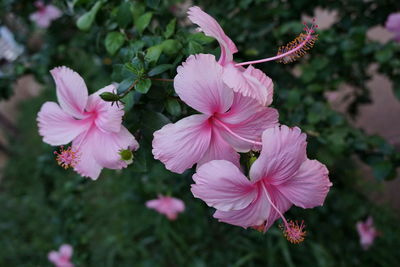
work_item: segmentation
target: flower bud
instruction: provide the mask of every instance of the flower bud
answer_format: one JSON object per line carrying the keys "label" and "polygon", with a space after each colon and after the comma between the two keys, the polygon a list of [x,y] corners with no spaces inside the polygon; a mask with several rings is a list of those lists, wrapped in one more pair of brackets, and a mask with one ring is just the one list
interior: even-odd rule
{"label": "flower bud", "polygon": [[120,157],[121,155],[121,160],[125,161],[127,164],[131,164],[133,161],[134,156],[133,155],[132,151],[128,149],[124,149],[126,150],[121,150],[119,153]]}

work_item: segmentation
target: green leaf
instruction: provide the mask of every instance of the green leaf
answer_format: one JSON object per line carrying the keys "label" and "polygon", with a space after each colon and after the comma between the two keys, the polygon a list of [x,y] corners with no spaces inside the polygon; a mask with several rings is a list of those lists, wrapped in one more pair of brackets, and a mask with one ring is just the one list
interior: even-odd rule
{"label": "green leaf", "polygon": [[141,127],[144,136],[150,143],[153,138],[153,133],[161,128],[165,125],[169,123],[170,123],[170,121],[167,117],[160,113],[149,110],[143,110],[141,113],[141,120],[140,120],[142,123]]}
{"label": "green leaf", "polygon": [[124,103],[124,111],[127,112],[134,106],[134,94],[132,93],[130,93],[128,94],[120,100]]}
{"label": "green leaf", "polygon": [[157,62],[163,50],[163,47],[160,45],[156,45],[147,49],[147,50],[146,54],[145,59],[150,62]]}
{"label": "green leaf", "polygon": [[85,13],[78,19],[76,24],[79,29],[83,31],[86,31],[90,29],[93,23],[97,13],[101,7],[103,3],[103,1],[97,1],[95,5],[91,8],[91,10]]}
{"label": "green leaf", "polygon": [[120,94],[122,94],[126,92],[134,82],[136,80],[135,77],[130,77],[125,79],[119,84],[119,85],[117,89],[117,93]]}
{"label": "green leaf", "polygon": [[175,18],[171,20],[166,27],[166,29],[164,33],[164,37],[167,39],[171,37],[173,34],[175,30],[176,24],[176,18]]}
{"label": "green leaf", "polygon": [[181,107],[179,103],[176,99],[170,98],[172,99],[168,99],[166,105],[166,110],[173,116],[179,116],[181,112]]}
{"label": "green leaf", "polygon": [[389,49],[385,49],[381,50],[378,50],[375,55],[376,60],[381,63],[384,63],[389,61],[393,56],[393,50]]}
{"label": "green leaf", "polygon": [[162,73],[170,69],[173,65],[171,64],[161,64],[163,65],[159,65],[155,67],[148,72],[148,76],[151,77]]}
{"label": "green leaf", "polygon": [[162,48],[164,53],[168,55],[173,55],[177,53],[182,47],[182,46],[179,41],[170,39],[168,40],[166,40],[161,43]]}
{"label": "green leaf", "polygon": [[157,9],[160,3],[160,0],[146,0],[146,3],[148,7],[155,9]]}
{"label": "green leaf", "polygon": [[129,2],[124,2],[119,6],[117,14],[117,22],[119,26],[119,27],[124,28],[129,25],[132,21],[132,17],[133,18],[130,10],[131,6],[131,3]]}
{"label": "green leaf", "polygon": [[133,172],[141,172],[143,173],[148,171],[148,164],[147,159],[146,150],[145,146],[143,142],[140,143],[140,148],[135,152],[134,153],[134,158],[131,168]]}
{"label": "green leaf", "polygon": [[153,14],[151,13],[153,12],[146,12],[146,13],[142,15],[138,18],[135,27],[136,25],[136,30],[137,30],[139,34],[143,34],[141,33],[146,29],[150,22]]}
{"label": "green leaf", "polygon": [[124,36],[122,33],[118,32],[109,32],[106,37],[105,42],[105,46],[108,53],[112,55],[116,53],[118,50],[123,44],[125,40]]}
{"label": "green leaf", "polygon": [[188,45],[188,54],[195,54],[200,53],[204,50],[203,49],[202,45],[194,41],[190,41]]}
{"label": "green leaf", "polygon": [[376,178],[377,179],[381,181],[385,180],[390,179],[394,171],[393,164],[389,161],[381,161],[373,164],[372,163],[373,173]]}
{"label": "green leaf", "polygon": [[205,34],[201,32],[197,32],[199,33],[192,34],[187,37],[187,39],[190,43],[190,41],[194,41],[198,43],[203,45],[208,44],[214,41],[215,39],[205,35]]}
{"label": "green leaf", "polygon": [[148,78],[147,78],[138,81],[135,86],[135,90],[143,94],[146,94],[149,90],[151,86],[151,80]]}

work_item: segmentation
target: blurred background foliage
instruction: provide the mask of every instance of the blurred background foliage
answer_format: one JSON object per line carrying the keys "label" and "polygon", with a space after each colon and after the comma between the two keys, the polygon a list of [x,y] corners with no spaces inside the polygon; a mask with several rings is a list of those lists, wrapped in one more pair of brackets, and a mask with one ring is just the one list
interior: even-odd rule
{"label": "blurred background foliage", "polygon": [[[384,44],[368,39],[365,32],[371,27],[384,24],[389,13],[400,9],[400,4],[395,0],[368,1],[356,0],[317,1],[241,0],[218,1],[206,0],[190,2],[149,0],[143,1],[89,0],[53,1],[64,13],[46,30],[37,29],[28,17],[36,9],[29,0],[2,0],[0,6],[0,20],[13,31],[18,42],[25,45],[25,53],[12,63],[2,63],[1,98],[10,97],[12,81],[24,74],[32,74],[46,89],[41,97],[22,104],[19,122],[20,136],[10,136],[12,154],[0,185],[0,266],[41,266],[47,264],[46,253],[64,243],[70,243],[76,249],[72,260],[79,266],[292,266],[316,264],[320,266],[396,266],[400,260],[397,250],[400,244],[399,218],[388,208],[374,204],[354,187],[361,175],[352,158],[356,156],[372,167],[375,178],[381,181],[393,179],[400,164],[400,153],[379,136],[368,136],[361,130],[353,127],[344,116],[333,110],[326,99],[326,92],[335,91],[342,83],[355,86],[347,112],[356,118],[359,106],[370,101],[365,83],[370,77],[367,70],[373,64],[377,64],[379,72],[388,76],[394,83],[395,94],[400,97],[400,46],[392,41]],[[292,208],[287,217],[305,219],[309,236],[301,245],[290,245],[275,225],[265,236],[257,232],[219,223],[212,218],[213,211],[199,200],[194,199],[189,190],[192,171],[179,175],[167,171],[162,164],[152,158],[151,147],[152,133],[163,125],[194,113],[175,94],[171,83],[149,79],[172,79],[176,73],[176,68],[189,54],[202,53],[220,54],[216,41],[196,32],[194,26],[187,21],[185,9],[194,3],[215,17],[238,47],[237,62],[275,55],[278,47],[292,40],[302,29],[302,15],[313,16],[315,7],[338,11],[337,22],[327,29],[318,31],[319,40],[309,55],[297,62],[285,65],[274,63],[256,65],[273,79],[275,87],[274,107],[279,110],[281,123],[300,127],[309,134],[309,158],[316,158],[328,166],[333,187],[323,207],[310,210]],[[124,122],[142,146],[135,154],[135,162],[123,171],[104,171],[100,179],[94,182],[80,177],[71,170],[65,171],[55,163],[52,147],[43,143],[37,133],[36,115],[43,101],[55,100],[55,87],[48,70],[64,64],[82,74],[91,92],[113,82],[120,83],[118,90],[126,104]],[[176,221],[170,222],[144,206],[145,201],[156,197],[158,193],[170,194],[185,201],[187,209]],[[369,215],[373,216],[381,235],[369,252],[362,251],[354,224]],[[136,80],[134,90],[126,92]]]}

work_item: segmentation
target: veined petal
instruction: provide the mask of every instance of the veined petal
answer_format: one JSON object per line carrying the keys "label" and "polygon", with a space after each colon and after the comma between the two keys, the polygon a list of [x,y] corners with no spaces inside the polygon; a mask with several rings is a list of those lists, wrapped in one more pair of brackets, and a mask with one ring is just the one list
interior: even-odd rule
{"label": "veined petal", "polygon": [[236,67],[232,64],[227,64],[229,65],[224,66],[224,70],[222,78],[226,85],[233,89],[236,92],[254,99],[258,101],[261,105],[265,106],[269,106],[272,102],[273,98],[273,81],[260,70],[250,65],[245,69],[242,67]]}
{"label": "veined petal", "polygon": [[95,158],[99,165],[106,168],[113,169],[121,169],[127,167],[127,163],[121,159],[119,152],[123,150],[127,149],[135,151],[140,147],[134,136],[122,125],[118,133],[114,133],[104,132],[99,130],[95,131],[92,137],[96,140],[97,145],[93,149]]}
{"label": "veined petal", "polygon": [[278,126],[265,130],[262,136],[262,142],[263,144],[260,156],[253,164],[250,170],[250,178],[254,182],[264,178],[271,184],[278,185],[292,178],[297,172],[302,164],[306,159],[306,135],[301,133],[301,131],[298,127],[290,128],[284,125]]}
{"label": "veined petal", "polygon": [[62,110],[57,103],[53,102],[45,102],[42,106],[37,118],[39,130],[39,134],[43,137],[43,141],[51,145],[55,146],[67,144],[80,134],[85,131],[90,127],[90,122],[83,120],[77,120]]}
{"label": "veined petal", "polygon": [[257,189],[241,172],[233,163],[225,160],[213,160],[201,166],[193,176],[194,184],[191,185],[191,190],[194,196],[203,200],[210,206],[223,211],[237,210],[246,208],[255,198],[257,194]]}
{"label": "veined petal", "polygon": [[332,184],[329,179],[328,175],[329,173],[327,167],[316,160],[308,160],[303,162],[298,172],[294,176],[294,177],[276,187],[281,193],[295,205],[304,208],[311,208],[322,205],[327,195]]}
{"label": "veined petal", "polygon": [[220,64],[224,65],[224,64],[233,60],[233,54],[238,51],[233,41],[226,35],[221,27],[215,19],[208,14],[204,12],[200,7],[195,6],[190,8],[189,9],[188,14],[191,21],[199,26],[202,31],[208,36],[215,38],[219,42],[221,49],[221,55],[219,61]]}
{"label": "veined petal", "polygon": [[119,104],[117,105],[110,102],[105,101],[100,98],[100,94],[104,92],[115,92],[116,88],[114,85],[109,85],[99,90],[95,93],[90,95],[88,99],[87,107],[86,108],[87,112],[91,112],[97,114],[95,121],[96,126],[102,130],[108,132],[114,132],[118,133],[120,131],[122,123],[122,118],[124,114],[123,104]]}
{"label": "veined petal", "polygon": [[197,169],[203,164],[213,160],[226,160],[231,162],[235,165],[240,168],[240,155],[235,151],[231,145],[224,140],[216,129],[213,129],[209,147],[201,159],[197,162]]}
{"label": "veined petal", "polygon": [[[253,99],[240,95],[242,94],[235,93],[234,101],[230,110],[224,114],[218,114],[217,118],[231,131],[227,131],[224,127],[218,126],[219,131],[223,138],[239,152],[246,152],[253,148],[260,148],[250,141],[261,142],[261,137],[264,130],[278,126],[278,117],[279,115],[276,109],[262,106]],[[247,139],[248,141],[238,138],[238,136]]]}
{"label": "veined petal", "polygon": [[56,84],[57,95],[58,101],[62,109],[66,112],[74,117],[79,119],[83,117],[84,112],[88,99],[88,91],[85,83],[81,76],[77,73],[70,69],[64,66],[60,67],[57,67],[51,70],[50,72],[54,79]]}
{"label": "veined petal", "polygon": [[260,186],[257,186],[257,196],[250,205],[242,209],[238,210],[233,210],[227,211],[217,210],[214,214],[214,218],[217,218],[219,221],[234,225],[243,227],[245,228],[253,226],[257,226],[264,223],[270,213],[271,207],[265,194]]}
{"label": "veined petal", "polygon": [[215,56],[208,54],[191,55],[177,70],[178,73],[174,80],[175,91],[184,102],[193,108],[203,113],[211,115],[215,113],[223,113],[229,109],[233,100],[233,92],[223,82],[221,78],[224,69],[215,60]]}
{"label": "veined petal", "polygon": [[159,160],[164,163],[167,169],[177,173],[183,173],[186,169],[190,168],[201,159],[208,148],[210,144],[211,134],[211,128],[208,121],[209,116],[205,115],[192,115],[181,120],[173,124],[168,124],[154,133],[154,138],[152,143],[153,147],[152,151],[154,158]]}
{"label": "veined petal", "polygon": [[100,174],[103,167],[99,164],[95,158],[94,151],[94,147],[99,145],[96,138],[90,138],[94,131],[98,131],[93,125],[87,132],[83,133],[73,140],[72,144],[72,148],[78,153],[79,158],[78,162],[74,168],[74,170],[82,176],[91,178],[93,180],[97,180]]}

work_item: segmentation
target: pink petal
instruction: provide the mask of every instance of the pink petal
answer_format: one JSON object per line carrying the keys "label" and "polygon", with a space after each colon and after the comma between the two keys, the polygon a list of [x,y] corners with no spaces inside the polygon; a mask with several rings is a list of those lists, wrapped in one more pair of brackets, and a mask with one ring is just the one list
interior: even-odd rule
{"label": "pink petal", "polygon": [[37,118],[39,130],[39,134],[43,137],[43,141],[49,144],[54,146],[67,144],[80,134],[88,129],[91,124],[84,120],[76,120],[70,115],[63,111],[56,103],[52,102],[47,102],[42,105]]}
{"label": "pink petal", "polygon": [[183,212],[185,209],[185,205],[183,201],[179,199],[175,198],[171,198],[171,205],[176,212]]}
{"label": "pink petal", "polygon": [[292,178],[297,172],[302,164],[306,159],[306,135],[301,133],[301,131],[298,127],[290,128],[284,125],[280,127],[278,126],[265,130],[262,136],[263,147],[259,158],[254,162],[250,170],[250,176],[251,180],[256,181],[266,178],[269,183],[276,185],[278,185]]}
{"label": "pink petal", "polygon": [[173,124],[168,124],[154,133],[154,138],[152,143],[153,147],[152,151],[154,158],[159,160],[164,163],[167,169],[177,173],[181,173],[190,168],[201,159],[208,148],[210,144],[211,134],[211,128],[208,122],[209,116],[205,115],[192,115],[181,120]]}
{"label": "pink petal", "polygon": [[271,207],[265,194],[259,185],[257,188],[257,195],[254,201],[250,205],[243,209],[239,210],[224,211],[218,210],[214,213],[214,217],[218,219],[219,221],[234,225],[243,227],[245,228],[253,226],[257,226],[264,223],[270,213]]}
{"label": "pink petal", "polygon": [[210,206],[223,211],[238,210],[246,208],[256,197],[257,193],[257,189],[241,172],[233,163],[225,160],[213,160],[201,166],[193,176],[194,184],[191,185],[191,190],[194,196],[203,200]]}
{"label": "pink petal", "polygon": [[119,133],[112,133],[104,132],[94,126],[85,134],[83,134],[74,140],[73,147],[80,155],[79,161],[75,168],[78,173],[85,177],[89,177],[94,180],[96,180],[100,174],[102,168],[121,169],[126,167],[127,163],[121,159],[119,152],[125,149],[138,150],[139,145],[132,134],[124,127],[122,126]]}
{"label": "pink petal", "polygon": [[387,29],[388,30],[395,33],[400,33],[400,13],[393,13],[389,15],[386,22],[386,25],[385,25]]}
{"label": "pink petal", "polygon": [[222,113],[229,109],[233,100],[233,93],[223,82],[221,78],[224,69],[215,61],[215,57],[213,55],[205,54],[199,54],[190,56],[177,70],[178,73],[174,80],[175,91],[184,102],[193,108],[203,113],[211,115],[215,113]]}
{"label": "pink petal", "polygon": [[233,54],[238,51],[235,45],[231,39],[225,34],[223,30],[215,19],[206,13],[200,8],[196,6],[189,8],[188,14],[191,21],[199,26],[202,31],[208,36],[215,38],[219,42],[221,49],[221,55],[219,61],[222,65],[233,60]]}
{"label": "pink petal", "polygon": [[54,79],[56,84],[57,94],[58,100],[61,107],[64,111],[76,118],[82,118],[84,113],[85,108],[88,100],[88,91],[85,83],[81,76],[77,73],[70,69],[64,66],[55,68],[50,71]]}
{"label": "pink petal", "polygon": [[[220,132],[224,139],[238,151],[241,152],[247,152],[256,146],[251,141],[261,142],[261,136],[264,130],[274,127],[278,125],[278,114],[277,110],[259,105],[256,101],[248,97],[245,97],[239,94],[235,93],[234,101],[231,108],[228,112],[217,117],[230,131],[227,130],[219,126]],[[249,141],[245,141],[237,136],[250,140]]]}
{"label": "pink petal", "polygon": [[93,147],[97,146],[99,145],[94,138],[90,138],[92,131],[96,131],[93,126],[90,130],[82,134],[75,139],[72,144],[73,149],[79,153],[79,160],[77,164],[74,168],[74,170],[84,177],[89,177],[93,180],[97,179],[101,173],[102,167],[97,161],[93,152]]}
{"label": "pink petal", "polygon": [[59,253],[55,251],[52,251],[48,253],[48,260],[53,263],[56,264],[59,262],[60,258],[60,257]]}
{"label": "pink petal", "polygon": [[60,248],[59,250],[60,254],[63,258],[68,258],[68,259],[72,257],[73,250],[72,246],[71,246],[67,244],[63,244]]}
{"label": "pink petal", "polygon": [[49,19],[54,20],[60,17],[62,14],[61,10],[59,9],[55,6],[50,4],[51,5],[47,5],[45,9],[46,14]]}
{"label": "pink petal", "polygon": [[121,159],[119,152],[122,150],[129,149],[135,151],[140,147],[134,136],[122,125],[118,133],[112,133],[104,132],[100,130],[96,130],[92,137],[96,145],[92,147],[94,156],[97,162],[103,167],[111,169],[121,169],[127,167],[127,163]]}
{"label": "pink petal", "polygon": [[316,160],[305,160],[301,166],[297,174],[295,174],[293,178],[277,186],[277,189],[288,199],[295,205],[304,208],[311,208],[322,205],[327,195],[332,184],[329,180],[327,167]]}
{"label": "pink petal", "polygon": [[107,132],[119,132],[121,128],[122,120],[123,114],[124,116],[123,104],[118,104],[118,107],[115,103],[107,102],[101,99],[99,95],[105,92],[116,92],[116,88],[115,85],[109,85],[99,90],[95,93],[90,95],[88,99],[87,107],[86,108],[87,112],[91,113],[95,113],[97,116],[95,120],[96,126],[103,130]]}
{"label": "pink petal", "polygon": [[231,145],[224,140],[216,129],[213,129],[210,144],[208,149],[203,156],[197,163],[197,168],[203,164],[208,162],[212,160],[226,160],[231,162],[240,168],[240,155],[233,149]]}
{"label": "pink petal", "polygon": [[271,105],[273,98],[273,83],[271,79],[267,76],[260,70],[255,68],[250,65],[247,69],[235,67],[233,64],[229,64],[224,67],[224,72],[222,77],[225,84],[232,88],[236,92],[254,99],[258,101],[261,105],[266,106]]}
{"label": "pink petal", "polygon": [[183,201],[179,199],[167,196],[164,196],[160,195],[158,199],[152,200],[146,202],[146,207],[149,208],[153,209],[162,214],[166,215],[168,219],[173,220],[177,218],[178,213],[182,212],[185,210],[185,206]]}

